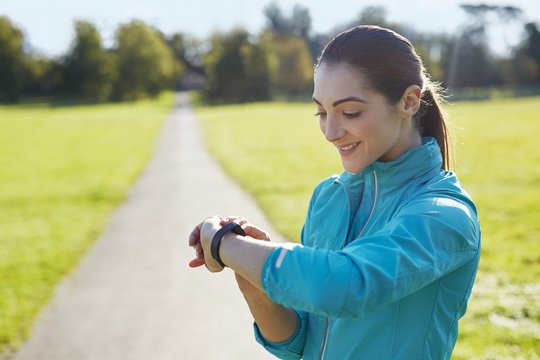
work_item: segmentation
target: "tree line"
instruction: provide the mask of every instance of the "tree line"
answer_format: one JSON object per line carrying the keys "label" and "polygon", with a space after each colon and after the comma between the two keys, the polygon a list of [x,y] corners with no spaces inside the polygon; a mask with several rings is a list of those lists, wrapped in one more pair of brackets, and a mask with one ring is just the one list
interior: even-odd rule
{"label": "tree line", "polygon": [[[383,26],[398,31],[411,40],[422,57],[433,79],[452,89],[506,85],[517,86],[540,85],[540,31],[537,23],[525,21],[522,11],[518,8],[509,6],[473,5],[460,5],[468,16],[468,21],[452,35],[421,33],[408,26],[388,21],[385,8],[378,6],[365,7],[356,17],[325,34],[315,33],[308,8],[296,4],[287,15],[275,2],[265,6],[266,26],[257,34],[251,34],[240,27],[226,33],[216,33],[204,40],[198,40],[186,34],[176,33],[169,36],[139,20],[120,25],[115,34],[115,45],[109,49],[105,47],[98,29],[92,22],[75,21],[73,41],[67,53],[59,58],[49,58],[28,52],[23,33],[6,16],[0,16],[0,102],[15,102],[23,96],[61,96],[96,102],[129,100],[155,96],[163,90],[173,88],[200,88],[203,100],[209,103],[235,103],[267,100],[278,97],[294,98],[307,96],[311,90],[314,63],[325,43],[340,31],[356,25],[371,24]],[[487,32],[494,18],[502,24],[514,22],[523,28],[523,39],[504,56],[494,54],[489,46]]]}
{"label": "tree line", "polygon": [[91,101],[130,100],[146,96],[153,96],[173,85],[174,78],[180,75],[183,69],[182,63],[176,58],[162,33],[140,21],[135,21],[119,26],[116,32],[116,46],[110,50],[105,48],[98,30],[93,23],[78,20],[75,24],[75,32],[72,44],[66,55],[58,59],[52,59],[26,52],[22,31],[14,26],[7,17],[0,17],[0,100],[11,102],[17,101],[21,96],[44,95],[70,96]]}

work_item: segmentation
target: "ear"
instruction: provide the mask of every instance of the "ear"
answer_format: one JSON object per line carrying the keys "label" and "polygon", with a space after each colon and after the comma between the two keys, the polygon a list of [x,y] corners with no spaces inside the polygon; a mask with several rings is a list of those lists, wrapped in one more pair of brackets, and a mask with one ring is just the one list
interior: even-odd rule
{"label": "ear", "polygon": [[416,85],[411,85],[405,90],[399,103],[399,107],[400,113],[402,113],[405,117],[409,118],[413,116],[418,110],[420,106],[421,92],[422,92],[420,87]]}

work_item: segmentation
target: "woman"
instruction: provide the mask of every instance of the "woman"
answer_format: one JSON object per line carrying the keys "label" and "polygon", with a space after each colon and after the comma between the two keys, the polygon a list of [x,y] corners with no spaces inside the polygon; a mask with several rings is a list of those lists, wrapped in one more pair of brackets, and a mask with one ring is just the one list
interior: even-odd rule
{"label": "woman", "polygon": [[[225,265],[235,271],[238,282],[255,320],[255,338],[270,352],[283,359],[449,359],[458,335],[458,321],[465,312],[478,265],[480,250],[480,229],[474,204],[453,173],[448,171],[450,154],[447,131],[435,88],[430,83],[421,61],[408,40],[392,31],[374,26],[360,26],[341,33],[326,46],[316,66],[313,97],[323,134],[339,153],[345,172],[324,180],[314,190],[301,236],[301,244],[272,244],[264,231],[242,219],[208,218],[196,227],[188,240],[198,256],[189,263],[193,267],[204,265],[212,272],[222,271]],[[237,220],[243,229],[235,227],[231,220]]]}

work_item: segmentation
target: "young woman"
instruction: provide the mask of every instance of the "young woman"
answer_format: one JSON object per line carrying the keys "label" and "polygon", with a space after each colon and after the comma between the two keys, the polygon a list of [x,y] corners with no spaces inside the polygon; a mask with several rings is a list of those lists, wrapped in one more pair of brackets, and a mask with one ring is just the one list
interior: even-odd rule
{"label": "young woman", "polygon": [[460,184],[455,174],[449,171],[450,154],[447,130],[436,92],[410,42],[393,31],[373,26],[359,26],[339,34],[324,49],[316,66],[313,97],[323,134],[340,155],[344,169],[342,174],[325,179],[314,190],[301,236],[301,244],[272,244],[264,231],[242,219],[211,217],[198,225],[190,236],[189,243],[196,250],[196,258],[189,263],[193,268],[204,264],[212,272],[222,271],[225,265],[234,270],[241,290],[254,317],[256,338],[268,351],[284,359],[450,359],[458,333],[458,320],[464,315],[477,269],[480,251],[480,230],[475,205]]}

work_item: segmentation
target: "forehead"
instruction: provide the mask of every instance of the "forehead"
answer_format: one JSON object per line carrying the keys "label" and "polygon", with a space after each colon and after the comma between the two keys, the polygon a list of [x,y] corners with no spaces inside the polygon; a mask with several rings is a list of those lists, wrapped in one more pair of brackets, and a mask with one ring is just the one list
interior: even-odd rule
{"label": "forehead", "polygon": [[314,75],[314,88],[313,97],[322,102],[331,101],[352,96],[368,97],[371,92],[365,78],[359,71],[344,63],[332,64],[328,64],[322,63],[317,69]]}

